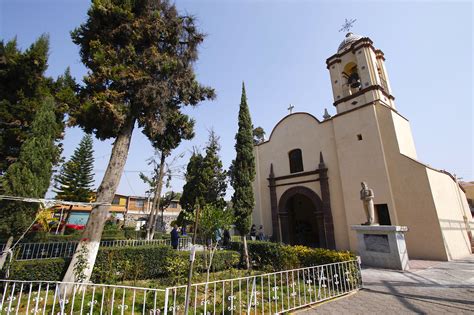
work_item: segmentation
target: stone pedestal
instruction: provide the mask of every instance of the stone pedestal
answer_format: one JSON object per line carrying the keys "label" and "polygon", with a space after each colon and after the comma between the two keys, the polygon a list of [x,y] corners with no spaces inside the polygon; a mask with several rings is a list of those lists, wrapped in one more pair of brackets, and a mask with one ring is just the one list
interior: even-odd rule
{"label": "stone pedestal", "polygon": [[408,270],[408,257],[405,240],[404,233],[408,231],[407,226],[382,226],[354,225],[350,227],[357,232],[359,254],[361,258],[362,265],[366,266],[391,269],[404,270]]}

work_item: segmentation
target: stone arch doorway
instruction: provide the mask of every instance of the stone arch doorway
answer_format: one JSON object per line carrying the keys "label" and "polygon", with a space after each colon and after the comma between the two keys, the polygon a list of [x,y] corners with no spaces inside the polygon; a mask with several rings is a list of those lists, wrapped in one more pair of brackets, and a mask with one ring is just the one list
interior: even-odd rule
{"label": "stone arch doorway", "polygon": [[279,216],[281,236],[281,240],[285,243],[293,245],[304,245],[314,247],[328,248],[327,237],[327,233],[324,221],[323,204],[321,198],[312,190],[303,186],[297,186],[289,189],[281,196],[279,203]]}

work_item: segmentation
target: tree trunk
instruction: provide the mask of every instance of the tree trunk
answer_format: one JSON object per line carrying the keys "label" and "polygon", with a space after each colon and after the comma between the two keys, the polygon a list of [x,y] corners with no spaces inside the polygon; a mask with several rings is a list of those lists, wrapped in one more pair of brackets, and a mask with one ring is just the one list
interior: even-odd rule
{"label": "tree trunk", "polygon": [[[63,279],[64,282],[76,282],[80,280],[87,283],[90,279],[97,255],[104,226],[108,217],[110,205],[95,205],[91,211],[90,216],[83,233],[81,242],[78,245]],[[108,166],[97,192],[96,203],[105,203],[109,204],[112,202],[121,178],[127,158],[134,126],[136,119],[129,119],[120,130],[118,135],[115,140]],[[86,267],[81,270],[76,270],[80,264],[86,262]]]}
{"label": "tree trunk", "polygon": [[63,226],[62,226],[60,231],[60,235],[64,235],[66,229],[66,225],[69,219],[73,206],[74,205],[70,205],[69,210],[66,212],[65,217],[63,221],[64,222]]}
{"label": "tree trunk", "polygon": [[11,247],[14,239],[13,236],[10,236],[5,246],[1,255],[0,256],[0,270],[2,270],[9,254],[12,255],[12,253],[9,253]]}
{"label": "tree trunk", "polygon": [[198,223],[199,219],[200,207],[198,203],[196,202],[197,207],[195,213],[195,219],[194,224],[192,241],[191,256],[188,274],[187,284],[185,298],[185,307],[184,314],[188,314],[190,298],[191,289],[191,285],[193,269],[195,257],[195,247],[197,236]]}
{"label": "tree trunk", "polygon": [[250,270],[250,264],[248,250],[246,236],[244,235],[242,236],[243,246],[243,258],[246,265],[246,269],[249,270]]}
{"label": "tree trunk", "polygon": [[160,165],[158,178],[156,184],[155,194],[152,207],[153,211],[153,213],[150,219],[151,221],[151,226],[148,227],[149,231],[147,231],[147,239],[153,239],[156,228],[156,222],[158,215],[158,210],[161,198],[162,185],[164,173],[165,161],[166,157],[164,153],[162,152],[161,151]]}
{"label": "tree trunk", "polygon": [[152,227],[154,223],[156,214],[156,207],[159,196],[158,192],[157,191],[158,183],[155,184],[154,194],[150,211],[149,219],[146,226],[147,230],[146,236],[146,240],[151,240],[151,233]]}

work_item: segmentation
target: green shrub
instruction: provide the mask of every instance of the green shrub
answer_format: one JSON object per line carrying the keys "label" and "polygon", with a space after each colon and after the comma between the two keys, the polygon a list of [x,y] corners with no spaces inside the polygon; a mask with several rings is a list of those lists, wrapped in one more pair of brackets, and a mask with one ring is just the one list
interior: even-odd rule
{"label": "green shrub", "polygon": [[[174,283],[181,283],[186,276],[189,264],[189,251],[177,251],[168,246],[147,245],[132,247],[100,247],[92,277],[92,281],[96,283],[114,283],[127,280],[142,280],[167,278]],[[289,246],[276,243],[257,241],[249,241],[248,247],[251,260],[255,269],[266,271],[275,271],[351,260],[355,259],[355,255],[351,253],[318,248],[311,248],[303,246]],[[69,259],[56,258],[24,261],[14,261],[10,269],[10,278],[20,280],[44,280],[57,281],[61,280],[69,263]],[[212,272],[227,270],[237,266],[239,262],[241,242],[232,242],[230,247],[234,250],[222,251],[216,251],[211,268]],[[200,273],[206,272],[205,253],[196,251],[195,272]]]}
{"label": "green shrub", "polygon": [[[337,251],[319,248],[311,248],[304,246],[292,246],[276,243],[261,241],[248,241],[247,243],[251,262],[254,268],[267,271],[275,271],[298,268],[344,261],[352,260],[356,258],[354,254],[344,251]],[[231,242],[230,249],[241,252],[242,242]]]}
{"label": "green shrub", "polygon": [[[169,239],[171,237],[169,233],[159,232],[155,232],[153,239]],[[145,234],[146,236],[146,232],[145,230]]]}
{"label": "green shrub", "polygon": [[140,230],[136,231],[134,227],[124,227],[123,230],[124,234],[126,239],[145,239],[146,237],[146,231],[142,230]]}
{"label": "green shrub", "polygon": [[36,280],[53,281],[58,281],[62,279],[69,264],[70,259],[57,258],[52,259],[29,260],[21,261],[14,261],[10,268],[10,279],[32,281]]}
{"label": "green shrub", "polygon": [[138,246],[136,247],[102,247],[99,251],[93,273],[92,280],[97,283],[112,283],[121,280],[153,279],[165,276],[164,263],[166,257],[172,255],[173,248],[166,246]]}
{"label": "green shrub", "polygon": [[356,257],[353,253],[346,251],[336,251],[327,249],[319,248],[310,248],[303,246],[285,246],[285,250],[289,252],[292,255],[297,256],[301,266],[311,266],[325,264],[347,261],[356,259]]}
{"label": "green shrub", "polygon": [[[127,280],[137,280],[154,279],[166,277],[177,280],[181,279],[182,275],[187,273],[189,262],[189,252],[177,251],[168,246],[146,245],[148,246],[124,247],[117,247],[101,248],[99,251],[93,273],[93,281],[97,283],[110,283]],[[237,266],[239,256],[238,252],[224,251],[217,251],[213,260],[212,271],[220,271]],[[205,271],[204,252],[196,252],[195,270],[199,272]]]}
{"label": "green shrub", "polygon": [[[164,278],[168,278],[176,282],[180,281],[187,275],[189,264],[189,252],[173,250],[170,246],[149,246],[125,247],[106,247],[100,248],[91,280],[96,283],[114,283],[127,280],[142,280]],[[21,261],[13,261],[10,271],[10,279],[21,280],[38,280],[61,281],[71,259],[56,258],[54,259],[45,259]],[[236,267],[239,261],[239,253],[231,251],[216,251],[210,271],[215,272]],[[196,252],[195,272],[202,273],[206,271],[204,257],[204,252]]]}
{"label": "green shrub", "polygon": [[105,230],[104,228],[101,239],[104,240],[116,240],[125,239],[125,233],[123,230],[113,229]]}

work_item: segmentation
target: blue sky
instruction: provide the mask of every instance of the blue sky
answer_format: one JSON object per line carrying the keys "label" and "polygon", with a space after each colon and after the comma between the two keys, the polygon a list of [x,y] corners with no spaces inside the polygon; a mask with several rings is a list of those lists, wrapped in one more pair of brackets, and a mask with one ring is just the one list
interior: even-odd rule
{"label": "blue sky", "polygon": [[[286,114],[290,103],[295,106],[295,111],[304,111],[321,118],[325,107],[331,114],[335,114],[329,77],[325,64],[325,59],[335,53],[345,34],[338,32],[345,18],[357,18],[353,32],[370,37],[376,46],[385,52],[387,69],[398,111],[410,120],[419,159],[429,165],[455,173],[467,180],[474,180],[473,167],[473,59],[473,6],[471,2],[431,1],[406,2],[396,1],[365,2],[361,1],[235,1],[209,0],[178,1],[175,2],[181,12],[196,15],[200,29],[208,35],[200,50],[200,56],[195,68],[200,81],[217,89],[217,99],[212,102],[205,102],[196,108],[185,110],[197,120],[195,138],[182,144],[175,152],[186,154],[175,165],[186,165],[192,147],[204,147],[210,128],[214,129],[221,139],[221,156],[226,168],[234,157],[234,138],[237,128],[237,114],[241,90],[241,81],[245,81],[250,109],[254,126],[262,126],[269,135],[274,125]],[[48,75],[57,76],[68,66],[79,82],[86,72],[80,61],[77,48],[71,41],[69,32],[85,20],[89,1],[81,0],[0,0],[0,39],[7,40],[16,36],[21,47],[26,48],[42,33],[49,33],[51,46]],[[147,139],[136,129],[132,140],[131,149],[118,192],[126,194],[143,195],[146,189],[136,171],[151,169],[146,160],[154,153]],[[96,184],[100,183],[110,155],[111,141],[100,142],[95,140]],[[83,136],[80,128],[67,129],[64,144],[64,156],[68,158]],[[180,191],[183,184],[181,179],[175,178],[172,183],[174,191]]]}

